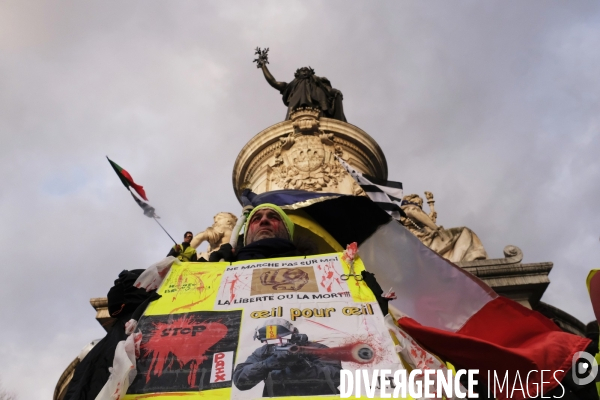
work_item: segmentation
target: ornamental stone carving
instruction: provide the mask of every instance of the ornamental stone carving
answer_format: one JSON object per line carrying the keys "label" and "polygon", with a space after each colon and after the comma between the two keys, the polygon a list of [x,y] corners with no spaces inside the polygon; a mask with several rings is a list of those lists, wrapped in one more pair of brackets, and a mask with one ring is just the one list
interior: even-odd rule
{"label": "ornamental stone carving", "polygon": [[296,109],[290,116],[290,120],[271,126],[250,140],[237,157],[233,171],[233,183],[238,199],[243,189],[249,188],[258,193],[275,190],[294,189],[360,195],[365,195],[363,191],[337,160],[336,156],[341,158],[358,171],[383,179],[387,178],[387,165],[383,153],[375,141],[362,130],[346,122],[322,117],[322,111],[316,108],[305,107]]}
{"label": "ornamental stone carving", "polygon": [[343,151],[338,147],[337,151],[334,145],[334,134],[322,132],[319,128],[319,110],[311,109],[301,109],[291,115],[294,131],[287,136],[280,139],[281,147],[276,150],[273,161],[268,165],[268,179],[278,187],[284,189],[296,189],[312,191],[334,190],[338,188],[340,182],[346,172],[333,154],[340,153],[343,157]]}
{"label": "ornamental stone carving", "polygon": [[295,132],[308,134],[313,133],[319,131],[320,123],[319,118],[321,111],[317,109],[306,107],[295,110],[291,115],[292,125],[294,128]]}

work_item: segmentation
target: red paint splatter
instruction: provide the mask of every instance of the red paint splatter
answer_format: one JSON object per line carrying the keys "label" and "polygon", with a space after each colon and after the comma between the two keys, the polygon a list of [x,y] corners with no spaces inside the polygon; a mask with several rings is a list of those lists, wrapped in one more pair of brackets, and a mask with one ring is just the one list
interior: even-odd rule
{"label": "red paint splatter", "polygon": [[235,272],[233,279],[232,279],[228,282],[230,285],[230,302],[234,302],[233,301],[235,297],[235,287],[237,283],[238,283],[240,278],[238,274],[236,273]]}
{"label": "red paint splatter", "polygon": [[222,283],[223,292],[225,292],[227,287],[229,292],[229,302],[232,303],[236,296],[236,291],[242,290],[242,288],[249,286],[241,279],[251,279],[251,275],[245,274],[241,274],[237,272],[231,274],[234,276],[227,276],[224,280],[223,285]]}
{"label": "red paint splatter", "polygon": [[349,335],[348,333],[337,329],[326,325],[319,322],[315,321],[311,319],[305,319],[304,321],[306,322],[315,324],[327,329],[330,330],[336,331],[344,334],[348,334]]}
{"label": "red paint splatter", "polygon": [[118,382],[115,391],[112,396],[112,397],[116,399],[120,399],[121,397],[120,393],[121,391],[121,382]]}
{"label": "red paint splatter", "polygon": [[[166,293],[173,292],[172,302],[176,301],[179,294],[183,292],[187,292],[193,289],[197,291],[199,298],[194,303],[194,305],[203,301],[212,295],[217,288],[214,284],[215,282],[222,274],[217,274],[212,281],[212,286],[205,284],[203,275],[210,273],[206,271],[191,272],[190,272],[188,268],[182,270],[176,281],[175,285],[170,285]],[[191,304],[187,306],[179,307],[170,312],[184,308],[190,308]]]}
{"label": "red paint splatter", "polygon": [[159,322],[154,324],[154,333],[146,343],[142,343],[141,348],[144,353],[144,357],[152,358],[146,377],[146,383],[153,376],[160,377],[165,367],[170,370],[173,368],[173,361],[166,365],[169,354],[173,355],[183,366],[191,362],[190,370],[187,381],[190,387],[195,387],[196,374],[200,364],[209,358],[205,354],[207,350],[226,336],[228,330],[226,326],[218,322],[199,322],[188,316],[167,323]]}
{"label": "red paint splatter", "polygon": [[168,267],[163,269],[159,271],[158,270],[158,275],[162,278],[164,278],[170,270],[171,268],[171,266]]}
{"label": "red paint splatter", "polygon": [[140,347],[142,339],[142,333],[140,332],[136,332],[138,333],[133,333],[134,343],[134,349],[135,357],[136,359],[140,357]]}
{"label": "red paint splatter", "polygon": [[196,288],[200,294],[206,290],[205,285],[203,280],[201,276],[205,274],[205,272],[196,272],[190,275],[197,281],[197,286]]}
{"label": "red paint splatter", "polygon": [[[320,285],[328,292],[332,292],[332,287],[335,282],[343,289],[340,279],[339,274],[336,270],[333,263],[326,263],[323,268],[324,273],[321,279]],[[319,267],[320,270],[320,264]]]}
{"label": "red paint splatter", "polygon": [[[198,299],[188,304],[172,309],[170,313],[174,313],[178,311],[186,309],[190,309],[194,306],[204,301],[208,298],[218,289],[218,285],[214,283],[220,278],[222,274],[217,274],[207,287],[204,282],[202,275],[208,274],[205,272],[194,272],[196,273],[187,274],[183,283],[184,284],[188,281],[194,280],[196,282],[194,285],[197,291]],[[173,302],[176,299],[177,295],[182,288],[178,287],[177,292],[173,298]]]}

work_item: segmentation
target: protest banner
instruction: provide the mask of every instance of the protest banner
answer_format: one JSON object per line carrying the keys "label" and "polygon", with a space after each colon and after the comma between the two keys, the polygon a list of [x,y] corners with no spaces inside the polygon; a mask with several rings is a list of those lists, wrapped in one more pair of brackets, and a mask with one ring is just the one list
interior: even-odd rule
{"label": "protest banner", "polygon": [[[352,276],[348,279],[349,268],[338,253],[315,256],[285,258],[232,263],[185,263],[174,265],[157,292],[163,296],[149,305],[139,323],[142,336],[136,377],[130,386],[126,399],[138,399],[150,397],[241,399],[304,396],[311,398],[338,398],[341,370],[403,369],[376,299],[363,281]],[[358,258],[353,265],[357,275],[364,269]]]}

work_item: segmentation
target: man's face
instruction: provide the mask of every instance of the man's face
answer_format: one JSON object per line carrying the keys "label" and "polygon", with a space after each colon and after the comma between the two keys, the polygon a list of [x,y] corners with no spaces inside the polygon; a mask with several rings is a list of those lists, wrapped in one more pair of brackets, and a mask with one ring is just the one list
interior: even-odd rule
{"label": "man's face", "polygon": [[257,211],[252,217],[248,224],[248,232],[246,238],[246,244],[249,244],[258,240],[269,238],[274,238],[289,239],[289,235],[284,223],[278,213],[273,210],[266,208]]}
{"label": "man's face", "polygon": [[193,235],[189,233],[186,233],[184,237],[184,242],[186,243],[190,243],[193,237]]}

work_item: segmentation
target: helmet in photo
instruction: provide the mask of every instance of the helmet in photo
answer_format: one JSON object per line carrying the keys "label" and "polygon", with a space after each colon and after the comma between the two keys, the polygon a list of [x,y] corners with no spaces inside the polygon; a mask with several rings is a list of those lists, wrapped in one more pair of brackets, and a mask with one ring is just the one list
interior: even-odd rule
{"label": "helmet in photo", "polygon": [[289,321],[283,318],[270,318],[265,321],[262,327],[256,328],[254,338],[259,340],[262,342],[269,340],[274,340],[286,338],[290,338],[294,335],[298,333],[298,329],[293,326]]}

